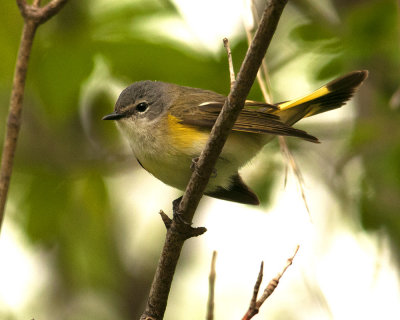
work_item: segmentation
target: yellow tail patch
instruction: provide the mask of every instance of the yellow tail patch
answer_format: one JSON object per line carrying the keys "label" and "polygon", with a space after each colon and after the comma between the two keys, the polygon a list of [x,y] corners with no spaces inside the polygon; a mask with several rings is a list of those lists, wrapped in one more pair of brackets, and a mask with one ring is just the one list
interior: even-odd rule
{"label": "yellow tail patch", "polygon": [[328,83],[312,93],[301,98],[277,104],[279,111],[273,112],[278,114],[285,123],[293,124],[302,118],[314,115],[341,107],[350,99],[361,84],[368,76],[368,71],[364,70],[351,72]]}
{"label": "yellow tail patch", "polygon": [[307,102],[316,99],[325,95],[329,93],[330,92],[326,85],[311,93],[299,99],[297,99],[281,103],[278,106],[281,111],[286,110],[288,109]]}

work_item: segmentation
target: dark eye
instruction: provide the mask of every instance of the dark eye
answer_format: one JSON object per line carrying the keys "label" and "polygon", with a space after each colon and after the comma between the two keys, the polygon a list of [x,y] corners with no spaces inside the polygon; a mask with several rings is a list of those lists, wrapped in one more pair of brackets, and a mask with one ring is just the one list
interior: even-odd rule
{"label": "dark eye", "polygon": [[139,112],[143,112],[147,110],[148,106],[148,104],[146,102],[142,102],[140,103],[136,106],[136,110]]}

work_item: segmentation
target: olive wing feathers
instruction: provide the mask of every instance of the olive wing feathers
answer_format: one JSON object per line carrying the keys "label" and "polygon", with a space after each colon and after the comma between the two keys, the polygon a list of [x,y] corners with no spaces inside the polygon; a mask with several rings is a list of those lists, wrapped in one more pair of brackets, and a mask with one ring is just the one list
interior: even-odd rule
{"label": "olive wing feathers", "polygon": [[[240,114],[232,129],[234,131],[263,134],[269,134],[285,136],[292,136],[301,138],[313,142],[318,142],[318,139],[302,130],[294,128],[282,122],[277,114],[270,113],[277,109],[276,106],[264,103],[252,101],[246,101],[245,105]],[[190,109],[186,109],[185,112],[181,112],[171,113],[180,120],[180,123],[200,128],[211,129],[215,122],[223,106],[224,101],[212,101],[201,103]]]}

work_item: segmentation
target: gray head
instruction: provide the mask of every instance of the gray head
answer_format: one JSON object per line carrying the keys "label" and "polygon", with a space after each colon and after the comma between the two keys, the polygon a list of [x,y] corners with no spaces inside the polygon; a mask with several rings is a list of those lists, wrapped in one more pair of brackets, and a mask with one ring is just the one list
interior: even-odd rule
{"label": "gray head", "polygon": [[103,120],[117,120],[131,118],[137,118],[135,119],[145,118],[149,120],[153,120],[165,110],[167,106],[164,93],[167,83],[146,80],[133,83],[122,91],[115,105],[114,112],[103,117]]}

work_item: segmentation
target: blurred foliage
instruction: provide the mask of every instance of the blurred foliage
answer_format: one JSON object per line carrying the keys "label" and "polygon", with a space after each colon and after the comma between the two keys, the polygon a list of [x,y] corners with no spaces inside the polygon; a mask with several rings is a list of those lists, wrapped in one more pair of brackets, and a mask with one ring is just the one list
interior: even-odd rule
{"label": "blurred foliage", "polygon": [[[308,11],[300,5],[305,12],[309,12],[310,22],[299,26],[292,31],[292,39],[297,42],[304,48],[319,50],[333,56],[327,62],[317,68],[315,73],[318,79],[326,79],[355,68],[362,68],[370,71],[369,77],[361,91],[355,126],[347,151],[338,168],[339,175],[350,161],[356,157],[361,159],[364,171],[359,205],[361,222],[367,230],[383,230],[389,233],[397,259],[400,259],[400,197],[400,105],[393,99],[400,85],[400,75],[397,71],[400,67],[400,48],[399,11],[398,2],[391,0],[335,2],[341,19],[337,22],[332,22]],[[352,194],[352,190],[342,191],[348,195]]]}
{"label": "blurred foliage", "polygon": [[[93,1],[70,1],[56,17],[39,28],[33,47],[26,88],[23,123],[9,199],[15,203],[16,210],[7,216],[21,229],[33,247],[48,253],[48,264],[53,276],[47,308],[58,311],[56,319],[86,318],[91,319],[133,319],[140,314],[150,285],[158,252],[148,253],[155,258],[135,271],[128,270],[121,255],[117,217],[107,184],[107,175],[136,168],[136,164],[127,156],[114,128],[100,121],[101,116],[112,110],[118,89],[135,80],[154,79],[208,89],[227,94],[229,89],[226,56],[223,50],[216,54],[196,51],[175,41],[157,36],[143,27],[149,19],[179,18],[179,13],[169,1],[143,1],[99,2]],[[359,201],[360,219],[367,230],[387,230],[396,252],[400,252],[400,124],[399,104],[389,103],[400,84],[398,6],[396,0],[332,1],[339,18],[334,20],[318,9],[313,1],[299,0],[289,4],[301,19],[290,32],[291,58],[314,51],[325,57],[310,68],[310,74],[317,79],[327,79],[354,69],[370,69],[370,77],[361,91],[355,126],[345,154],[337,163],[338,176],[352,159],[360,157],[364,170],[360,199],[350,199],[351,190],[336,190],[338,195],[349,201]],[[3,106],[0,115],[5,120],[22,21],[14,1],[2,1],[0,8],[0,100]],[[266,174],[253,179],[252,184],[265,206],[269,203],[272,188],[280,165],[272,161],[265,163]],[[234,41],[232,46],[235,66],[239,66],[247,49],[247,41],[242,37]],[[90,295],[97,302],[91,306],[79,305],[83,295]],[[285,14],[279,27],[283,29],[294,22]],[[252,99],[262,99],[256,85],[252,92]],[[107,305],[108,317],[98,311],[99,305]],[[280,52],[272,49],[271,60],[279,58]],[[268,149],[279,150],[276,143]],[[296,149],[296,144],[291,142],[292,149]],[[0,125],[4,132],[4,120]],[[67,313],[72,308],[74,315]]]}

